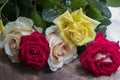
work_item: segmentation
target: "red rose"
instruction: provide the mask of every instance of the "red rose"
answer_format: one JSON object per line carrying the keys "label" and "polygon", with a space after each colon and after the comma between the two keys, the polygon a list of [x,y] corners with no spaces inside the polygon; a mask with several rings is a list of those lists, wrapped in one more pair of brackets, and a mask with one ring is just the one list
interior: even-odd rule
{"label": "red rose", "polygon": [[118,43],[108,41],[108,40],[104,38],[101,32],[99,32],[94,41],[89,44],[88,45],[86,49],[86,51],[85,51],[81,54],[80,61],[85,69],[89,71],[93,75],[96,77],[99,77],[101,75],[105,75],[110,76],[113,72],[117,71],[117,70],[120,65],[120,53],[119,48],[120,50]]}
{"label": "red rose", "polygon": [[19,55],[19,60],[27,66],[30,66],[35,68],[38,69],[42,68],[44,65],[45,64],[47,63],[48,58],[50,50],[49,49],[49,45],[45,37],[42,33],[34,32],[30,35],[24,36],[21,37],[20,48],[19,54],[18,57]]}

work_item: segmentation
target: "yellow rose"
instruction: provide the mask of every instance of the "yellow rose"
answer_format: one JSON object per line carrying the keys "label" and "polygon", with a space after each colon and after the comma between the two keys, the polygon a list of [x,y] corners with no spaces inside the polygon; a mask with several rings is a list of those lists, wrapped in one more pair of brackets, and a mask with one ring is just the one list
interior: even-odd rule
{"label": "yellow rose", "polygon": [[60,33],[65,42],[67,42],[69,44],[70,48],[75,47],[73,46],[77,45],[81,46],[91,41],[95,38],[96,33],[95,32],[95,28],[101,23],[88,17],[83,13],[82,9],[80,9],[71,13],[68,11],[67,11],[63,14],[57,18],[53,21],[56,25],[58,28],[59,26]]}

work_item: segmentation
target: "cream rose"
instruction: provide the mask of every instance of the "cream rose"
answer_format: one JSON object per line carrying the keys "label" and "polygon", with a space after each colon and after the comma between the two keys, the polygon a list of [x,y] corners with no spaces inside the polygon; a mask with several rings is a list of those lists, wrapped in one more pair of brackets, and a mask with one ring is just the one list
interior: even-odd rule
{"label": "cream rose", "polygon": [[30,19],[23,17],[19,17],[16,21],[12,22],[10,22],[6,25],[4,29],[3,34],[5,37],[4,41],[3,42],[3,46],[5,50],[5,52],[11,60],[13,63],[19,62],[18,57],[18,53],[19,49],[20,39],[22,35],[27,35],[31,34],[34,30],[32,29],[33,23],[34,22]]}
{"label": "cream rose", "polygon": [[63,64],[66,64],[70,62],[74,59],[77,58],[77,51],[76,47],[73,47],[71,50],[68,45],[68,44],[63,41],[59,34],[57,30],[59,29],[55,26],[50,26],[52,27],[47,28],[46,32],[46,36],[49,43],[50,49],[50,54],[48,59],[48,63],[50,67],[51,70],[54,71],[55,71],[63,66]]}

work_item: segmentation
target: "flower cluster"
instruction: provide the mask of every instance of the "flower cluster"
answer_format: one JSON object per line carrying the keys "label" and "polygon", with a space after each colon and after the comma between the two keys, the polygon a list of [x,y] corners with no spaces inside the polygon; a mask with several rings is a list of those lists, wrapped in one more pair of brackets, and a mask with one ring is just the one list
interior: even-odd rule
{"label": "flower cluster", "polygon": [[9,22],[5,27],[4,31],[3,31],[4,33],[3,34],[5,38],[4,39],[3,44],[5,51],[5,52],[14,64],[15,63],[20,62],[24,63],[24,65],[33,67],[37,69],[39,69],[43,67],[47,62],[47,61],[49,54],[50,50],[49,49],[49,44],[45,37],[42,33],[40,33],[34,29],[32,28],[33,24],[33,21],[30,19],[23,17],[19,17],[16,21],[12,22]]}
{"label": "flower cluster", "polygon": [[35,26],[32,20],[24,17],[20,17],[15,21],[7,23],[5,27],[1,27],[1,31],[0,32],[3,32],[4,39],[3,42],[3,47],[5,51],[5,52],[13,63],[17,63],[22,62],[25,66],[29,67],[29,66],[37,69],[41,69],[44,65],[48,63],[49,66],[52,71],[55,71],[62,67],[64,64],[68,64],[69,63],[78,57],[77,48],[77,47],[86,46],[86,50],[80,55],[80,62],[84,68],[90,72],[93,76],[98,77],[101,75],[106,75],[110,76],[112,73],[116,72],[118,68],[120,65],[120,48],[118,44],[120,43],[116,42],[112,42],[104,38],[101,31],[96,36],[96,34],[95,30],[100,23],[100,22],[93,19],[85,15],[82,9],[80,9],[71,13],[68,11],[65,12],[54,20],[53,23],[56,24],[46,28],[45,32],[45,36],[42,32],[42,29]]}

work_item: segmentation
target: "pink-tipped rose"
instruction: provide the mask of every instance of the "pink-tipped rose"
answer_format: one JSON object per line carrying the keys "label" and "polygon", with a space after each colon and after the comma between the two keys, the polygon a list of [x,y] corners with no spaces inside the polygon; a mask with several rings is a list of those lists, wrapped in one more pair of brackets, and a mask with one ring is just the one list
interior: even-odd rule
{"label": "pink-tipped rose", "polygon": [[96,77],[99,77],[101,75],[105,75],[109,76],[113,73],[117,71],[120,64],[120,50],[119,52],[120,47],[119,47],[118,43],[108,41],[108,40],[104,38],[101,32],[99,33],[98,34],[93,42],[92,42],[87,46],[86,51],[85,51],[81,54],[80,61],[85,69],[89,71],[93,75]]}

